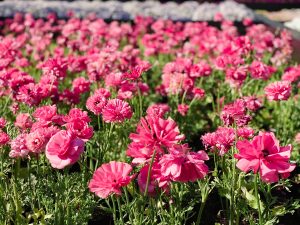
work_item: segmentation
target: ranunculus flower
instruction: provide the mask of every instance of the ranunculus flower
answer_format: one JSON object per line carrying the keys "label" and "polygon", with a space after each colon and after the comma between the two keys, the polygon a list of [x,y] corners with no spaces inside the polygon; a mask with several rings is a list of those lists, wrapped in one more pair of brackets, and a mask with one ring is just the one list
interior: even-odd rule
{"label": "ranunculus flower", "polygon": [[45,133],[40,131],[43,129],[37,129],[37,130],[28,134],[26,138],[26,144],[27,148],[30,152],[37,153],[41,153],[44,149],[46,145],[48,140],[44,134]]}
{"label": "ranunculus flower", "polygon": [[72,133],[79,138],[80,138],[85,141],[88,141],[93,135],[93,127],[90,127],[87,122],[83,121],[84,120],[76,119],[78,120],[74,120],[71,122],[66,124],[66,127],[68,131]]}
{"label": "ranunculus flower", "polygon": [[157,103],[155,104],[154,104],[148,107],[148,109],[146,111],[147,115],[152,116],[164,117],[165,114],[170,111],[170,107],[166,104],[162,103]]}
{"label": "ranunculus flower", "polygon": [[172,153],[163,155],[159,162],[161,166],[161,171],[162,175],[166,177],[170,177],[170,179],[174,181],[185,182],[192,182],[205,177],[208,172],[208,168],[204,161],[209,159],[207,154],[203,151],[194,152],[190,152],[188,147],[186,143],[185,145],[174,145],[170,151]]}
{"label": "ranunculus flower", "polygon": [[10,138],[8,134],[0,130],[0,147],[2,145],[6,145],[10,140]]}
{"label": "ranunculus flower", "polygon": [[[155,196],[157,193],[159,187],[162,191],[169,193],[169,185],[171,180],[170,180],[169,176],[163,176],[161,172],[161,166],[158,162],[154,162],[151,169],[150,174],[150,181],[148,187],[148,192],[147,194],[151,196]],[[146,164],[145,166],[141,168],[140,172],[137,179],[140,191],[143,195],[145,193],[146,189],[148,174],[149,164]]]}
{"label": "ranunculus flower", "polygon": [[22,130],[26,130],[27,128],[31,128],[33,123],[33,122],[30,117],[29,113],[21,113],[17,115],[15,123],[14,122],[15,126],[16,126],[22,129]]}
{"label": "ranunculus flower", "polygon": [[161,118],[156,116],[146,116],[145,118],[141,118],[137,128],[136,133],[131,133],[129,137],[132,141],[132,142],[139,143],[144,146],[149,146],[161,148],[162,146],[167,147],[172,147],[172,146],[185,138],[185,136],[181,135],[178,127],[175,121],[170,118],[166,119]]}
{"label": "ranunculus flower", "polygon": [[179,104],[177,109],[180,115],[181,113],[182,116],[186,116],[188,112],[189,108],[189,106],[185,104]]}
{"label": "ranunculus flower", "polygon": [[61,130],[51,137],[47,145],[46,146],[46,156],[47,158],[50,162],[51,166],[58,169],[62,169],[67,166],[73,164],[78,161],[80,155],[84,150],[84,142],[83,140],[76,137],[76,136],[69,132],[64,130]]}
{"label": "ranunculus flower", "polygon": [[7,122],[3,117],[0,117],[0,129],[4,128]]}
{"label": "ranunculus flower", "polygon": [[235,132],[233,128],[225,127],[219,127],[216,131],[211,133],[207,133],[201,137],[202,141],[206,148],[210,147],[213,150],[217,149],[219,154],[221,156],[228,152],[228,151],[233,144],[235,139]]}
{"label": "ranunculus flower", "polygon": [[92,112],[96,115],[100,115],[101,114],[103,109],[106,105],[107,104],[107,100],[105,96],[100,94],[95,94],[91,96],[87,99],[86,105],[87,109]]}
{"label": "ranunculus flower", "polygon": [[11,151],[9,153],[9,157],[14,158],[23,158],[28,156],[29,152],[29,151],[26,144],[26,140],[27,134],[21,134],[16,137],[16,138],[12,140],[10,144],[11,148]]}
{"label": "ranunculus flower", "polygon": [[251,170],[256,174],[259,170],[262,181],[269,183],[276,182],[278,181],[280,175],[285,178],[289,175],[289,173],[295,169],[296,165],[289,163],[289,161],[292,149],[292,145],[285,146],[283,147],[279,146],[279,142],[273,133],[264,132],[260,132],[258,136],[255,136],[253,140],[251,141],[246,140],[238,141],[236,146],[240,153],[233,155],[238,161],[236,166],[244,172],[248,172]]}
{"label": "ranunculus flower", "polygon": [[112,161],[112,162],[107,163],[102,165],[95,171],[93,177],[89,183],[89,187],[90,191],[95,193],[95,194],[101,198],[106,198],[110,195],[112,194],[121,195],[121,187],[127,186],[134,177],[133,175],[129,176],[130,172],[132,171],[132,167],[129,164],[121,162]]}
{"label": "ranunculus flower", "polygon": [[236,123],[237,126],[243,126],[247,124],[251,119],[251,116],[247,115],[246,114],[246,105],[245,101],[241,99],[237,99],[232,103],[225,105],[222,111],[220,116],[224,124],[228,126],[234,124],[232,123]]}
{"label": "ranunculus flower", "polygon": [[240,137],[248,139],[246,138],[252,138],[254,134],[254,130],[250,127],[241,127],[243,128],[238,128],[237,131],[237,135]]}
{"label": "ranunculus flower", "polygon": [[109,100],[106,105],[102,112],[103,120],[108,123],[110,122],[115,123],[121,123],[126,119],[130,119],[132,116],[132,111],[130,105],[126,102],[122,100],[118,99],[111,99],[113,100]]}
{"label": "ranunculus flower", "polygon": [[48,121],[52,121],[50,120],[56,115],[57,109],[55,105],[51,105],[53,106],[44,106],[37,108],[33,114],[34,118],[38,120]]}
{"label": "ranunculus flower", "polygon": [[67,123],[69,123],[75,121],[79,119],[84,121],[88,123],[89,122],[91,121],[90,117],[89,117],[87,112],[82,110],[82,109],[77,108],[73,108],[69,111],[68,115],[65,116],[63,120]]}
{"label": "ranunculus flower", "polygon": [[277,81],[266,86],[264,90],[265,90],[265,93],[268,100],[273,101],[286,100],[290,97],[292,88],[290,82],[286,81]]}

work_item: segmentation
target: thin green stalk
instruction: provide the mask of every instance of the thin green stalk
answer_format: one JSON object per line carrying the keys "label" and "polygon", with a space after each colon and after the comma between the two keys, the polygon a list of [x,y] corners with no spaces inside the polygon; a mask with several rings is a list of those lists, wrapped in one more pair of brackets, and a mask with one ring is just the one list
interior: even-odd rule
{"label": "thin green stalk", "polygon": [[156,149],[155,149],[152,156],[150,164],[148,170],[147,176],[147,180],[145,189],[144,196],[146,197],[148,193],[148,189],[150,181],[150,176],[154,160],[156,153]]}
{"label": "thin green stalk", "polygon": [[117,201],[119,212],[120,218],[123,225],[124,223],[123,218],[123,214],[120,201],[120,197],[117,197]]}
{"label": "thin green stalk", "polygon": [[259,225],[263,225],[262,218],[261,210],[260,205],[260,201],[258,193],[258,182],[259,182],[258,178],[258,174],[256,172],[254,181],[255,195],[257,203],[258,210],[259,224]]}
{"label": "thin green stalk", "polygon": [[113,205],[113,217],[114,223],[117,223],[116,211],[116,207],[114,199],[114,198],[113,194],[111,197]]}
{"label": "thin green stalk", "polygon": [[133,224],[132,216],[130,212],[130,209],[129,202],[130,204],[129,200],[127,188],[125,186],[124,190],[125,194],[126,204],[127,205],[129,218],[130,224]]}
{"label": "thin green stalk", "polygon": [[144,116],[143,115],[143,111],[142,98],[140,89],[138,87],[138,93],[139,105],[139,109],[140,117]]}
{"label": "thin green stalk", "polygon": [[196,225],[200,225],[201,220],[204,207],[206,203],[206,200],[205,202],[201,202],[200,210],[199,210],[197,218]]}

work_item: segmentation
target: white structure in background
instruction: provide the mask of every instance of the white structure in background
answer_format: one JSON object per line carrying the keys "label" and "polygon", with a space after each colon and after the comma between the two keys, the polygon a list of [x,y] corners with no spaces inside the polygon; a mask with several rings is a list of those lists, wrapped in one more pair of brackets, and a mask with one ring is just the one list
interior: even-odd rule
{"label": "white structure in background", "polygon": [[90,13],[95,13],[100,18],[107,19],[128,20],[133,19],[136,15],[147,16],[151,16],[155,18],[162,18],[183,21],[209,21],[213,19],[215,14],[219,12],[227,19],[236,21],[240,21],[246,18],[250,18],[255,19],[254,12],[242,4],[237,3],[233,1],[226,1],[219,4],[211,3],[206,3],[200,4],[195,1],[187,1],[181,4],[178,4],[174,2],[168,2],[163,4],[157,1],[152,1],[140,2],[136,1],[120,2],[113,0],[104,2],[98,1],[75,1],[71,2],[61,1],[18,1],[10,0],[8,1],[0,2],[0,17],[12,17],[15,12],[31,13],[36,17],[46,17],[49,12],[56,12],[59,18],[66,18],[68,11],[72,10],[77,17],[83,17]]}
{"label": "white structure in background", "polygon": [[288,22],[285,22],[284,25],[289,28],[297,31],[300,31],[300,17],[297,17]]}

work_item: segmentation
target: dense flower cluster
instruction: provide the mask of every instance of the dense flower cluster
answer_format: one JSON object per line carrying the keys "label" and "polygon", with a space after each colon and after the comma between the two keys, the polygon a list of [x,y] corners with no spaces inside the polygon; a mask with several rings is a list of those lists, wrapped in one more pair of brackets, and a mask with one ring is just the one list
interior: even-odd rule
{"label": "dense flower cluster", "polygon": [[[295,158],[299,157],[297,151],[293,157],[291,141],[294,137],[295,146],[300,143],[299,106],[300,66],[288,64],[291,54],[291,35],[284,30],[274,34],[264,25],[252,23],[250,19],[244,20],[245,32],[242,36],[232,22],[217,14],[215,19],[221,27],[210,26],[205,22],[175,22],[168,20],[137,17],[133,23],[107,22],[91,15],[83,19],[72,17],[67,20],[59,20],[51,13],[46,20],[36,19],[31,15],[16,14],[14,18],[1,21],[0,52],[0,103],[1,107],[0,132],[0,167],[9,170],[16,167],[15,172],[3,177],[15,176],[21,163],[26,164],[28,174],[33,168],[35,179],[40,179],[36,167],[43,163],[43,173],[52,172],[45,169],[47,164],[56,169],[66,169],[64,174],[57,173],[48,179],[54,179],[74,173],[87,188],[101,198],[106,199],[107,205],[124,220],[136,216],[129,213],[132,205],[143,204],[147,216],[155,213],[147,211],[151,207],[161,210],[170,210],[172,217],[190,212],[183,207],[178,214],[176,204],[185,205],[186,199],[200,196],[203,204],[211,190],[216,188],[221,197],[231,209],[238,211],[237,205],[246,203],[252,196],[250,187],[259,182],[273,183],[289,177],[296,168]],[[236,216],[237,220],[230,218],[232,224],[241,222],[242,210],[238,214],[230,211],[230,216]],[[253,219],[250,224],[257,224],[255,213],[251,212],[243,217]],[[243,212],[255,209],[252,200]],[[33,182],[34,188],[28,185],[32,190],[43,186]],[[286,146],[281,147],[274,133]],[[118,200],[119,210],[115,206],[114,197]],[[68,186],[70,179],[58,188]],[[268,208],[269,212],[263,214],[266,218],[273,210]],[[247,176],[259,178],[253,182]],[[146,197],[153,197],[149,203],[145,201]],[[128,210],[126,216],[121,215],[124,209]],[[126,202],[126,207],[120,206],[121,201]],[[176,224],[186,223],[174,220]],[[76,202],[78,208],[84,206]]]}

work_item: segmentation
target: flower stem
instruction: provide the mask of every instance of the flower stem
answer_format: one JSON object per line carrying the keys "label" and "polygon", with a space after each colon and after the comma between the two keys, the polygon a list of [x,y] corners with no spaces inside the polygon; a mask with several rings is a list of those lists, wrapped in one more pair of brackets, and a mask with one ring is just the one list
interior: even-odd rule
{"label": "flower stem", "polygon": [[148,193],[148,189],[150,181],[150,175],[152,168],[154,160],[156,153],[156,149],[155,149],[152,156],[150,164],[148,170],[147,176],[147,180],[145,189],[144,196],[146,197]]}
{"label": "flower stem", "polygon": [[122,224],[124,224],[123,217],[122,209],[121,208],[120,197],[117,197],[117,201],[119,212],[119,214]]}
{"label": "flower stem", "polygon": [[200,210],[199,210],[197,218],[196,225],[200,225],[201,220],[204,207],[206,203],[206,198],[205,200],[201,202]]}
{"label": "flower stem", "polygon": [[255,191],[255,196],[257,201],[258,209],[259,225],[260,225],[264,224],[262,222],[262,218],[260,206],[260,202],[258,194],[258,186],[257,188],[258,184],[258,176],[256,172],[255,177],[254,185]]}
{"label": "flower stem", "polygon": [[111,197],[113,205],[113,220],[115,224],[117,224],[116,213],[116,207],[114,199],[114,198],[113,194]]}

